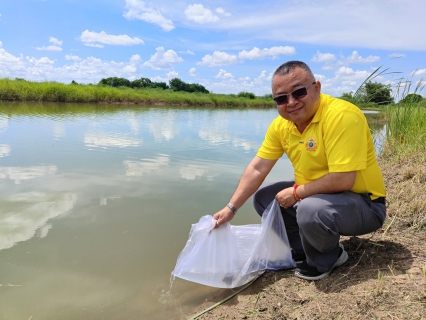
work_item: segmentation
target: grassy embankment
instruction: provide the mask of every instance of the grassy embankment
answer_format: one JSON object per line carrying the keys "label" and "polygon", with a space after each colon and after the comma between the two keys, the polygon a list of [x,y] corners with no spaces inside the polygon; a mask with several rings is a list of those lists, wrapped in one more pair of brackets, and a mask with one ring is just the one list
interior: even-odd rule
{"label": "grassy embankment", "polygon": [[402,229],[404,225],[426,232],[426,113],[426,100],[418,103],[413,103],[401,104],[394,106],[388,106],[385,110],[387,127],[386,134],[386,145],[379,159],[386,179],[389,202],[388,213],[391,218],[389,228],[395,220],[403,223],[398,226]]}
{"label": "grassy embankment", "polygon": [[97,85],[81,85],[65,84],[53,82],[35,82],[19,80],[0,79],[0,100],[9,101],[61,102],[78,103],[103,103],[155,105],[171,105],[194,106],[219,107],[274,107],[273,100],[260,97],[253,99],[246,98],[231,94],[213,94],[178,92],[170,90],[143,88],[145,89],[135,89],[124,87],[117,88]]}

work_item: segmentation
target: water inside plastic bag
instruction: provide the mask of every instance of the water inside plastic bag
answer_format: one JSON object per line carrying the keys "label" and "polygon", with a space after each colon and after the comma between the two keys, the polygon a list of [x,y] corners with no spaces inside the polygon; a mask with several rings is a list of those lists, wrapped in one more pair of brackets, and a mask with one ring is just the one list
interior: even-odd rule
{"label": "water inside plastic bag", "polygon": [[218,228],[214,229],[216,222],[212,216],[202,216],[198,223],[192,225],[188,241],[179,256],[172,276],[213,287],[224,288],[233,288],[241,286],[259,276],[266,270],[275,270],[293,268],[295,264],[292,258],[284,223],[278,203],[274,200],[263,213],[261,224],[254,225],[234,226],[229,223],[225,223]]}

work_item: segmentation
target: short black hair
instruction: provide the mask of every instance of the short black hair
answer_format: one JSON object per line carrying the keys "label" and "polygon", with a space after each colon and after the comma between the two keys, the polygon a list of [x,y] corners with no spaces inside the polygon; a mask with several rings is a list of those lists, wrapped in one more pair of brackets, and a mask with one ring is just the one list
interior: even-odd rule
{"label": "short black hair", "polygon": [[272,79],[277,75],[285,75],[289,73],[291,71],[298,67],[301,68],[306,71],[307,74],[312,76],[313,80],[315,78],[311,70],[307,64],[301,61],[293,60],[294,61],[289,61],[279,66],[275,71],[272,77]]}

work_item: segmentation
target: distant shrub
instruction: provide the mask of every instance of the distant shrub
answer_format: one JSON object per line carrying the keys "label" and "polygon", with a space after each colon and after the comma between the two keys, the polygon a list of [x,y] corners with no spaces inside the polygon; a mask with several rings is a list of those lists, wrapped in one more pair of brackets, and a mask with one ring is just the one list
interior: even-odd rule
{"label": "distant shrub", "polygon": [[417,103],[425,99],[421,96],[421,95],[413,93],[412,93],[410,94],[409,94],[399,102],[402,103]]}
{"label": "distant shrub", "polygon": [[251,99],[255,99],[256,97],[254,93],[248,92],[240,92],[236,95],[239,97],[247,98]]}

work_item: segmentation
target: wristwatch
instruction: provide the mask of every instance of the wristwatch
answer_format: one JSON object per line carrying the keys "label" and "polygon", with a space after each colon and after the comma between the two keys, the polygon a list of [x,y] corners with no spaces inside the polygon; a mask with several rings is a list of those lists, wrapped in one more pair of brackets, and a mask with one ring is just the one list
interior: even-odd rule
{"label": "wristwatch", "polygon": [[228,203],[227,206],[228,207],[231,209],[234,214],[236,214],[238,209],[232,204],[230,203]]}

